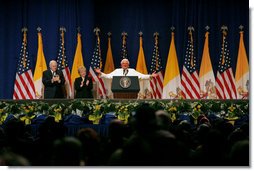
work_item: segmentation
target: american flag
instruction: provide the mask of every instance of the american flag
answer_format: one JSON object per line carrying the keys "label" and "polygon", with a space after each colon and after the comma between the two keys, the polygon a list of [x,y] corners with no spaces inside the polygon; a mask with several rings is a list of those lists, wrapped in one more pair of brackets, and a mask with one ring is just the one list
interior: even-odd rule
{"label": "american flag", "polygon": [[155,41],[151,64],[150,71],[151,74],[156,71],[158,75],[157,77],[151,79],[150,81],[150,85],[152,92],[152,98],[155,99],[161,99],[163,90],[163,77],[162,70],[161,59],[159,54],[158,39],[159,34],[157,31],[155,34],[154,32]]}
{"label": "american flag", "polygon": [[127,38],[128,34],[125,32],[124,32],[120,35],[122,35],[122,42],[121,57],[123,59],[128,59],[127,46]]}
{"label": "american flag", "polygon": [[68,98],[72,97],[72,86],[70,70],[68,65],[68,61],[65,52],[64,32],[66,31],[65,28],[61,27],[60,30],[60,45],[57,60],[57,69],[62,71],[65,79],[65,83],[67,87],[68,91],[67,94]]}
{"label": "american flag", "polygon": [[217,72],[216,85],[216,90],[217,96],[221,99],[236,99],[236,92],[235,81],[232,70],[231,65],[231,60],[229,56],[229,52],[228,45],[226,38],[227,32],[226,33],[227,28],[226,26],[222,26],[223,32],[223,36],[221,52],[220,57],[219,64]]}
{"label": "american flag", "polygon": [[97,82],[99,89],[99,94],[102,98],[106,98],[106,91],[105,86],[103,80],[99,77],[98,77],[94,71],[95,68],[101,68],[102,66],[101,54],[100,43],[99,33],[100,29],[96,27],[94,30],[94,31],[96,34],[96,44],[91,61],[90,68],[89,67],[89,72],[92,77],[93,81]]}
{"label": "american flag", "polygon": [[194,45],[192,31],[194,31],[194,28],[192,27],[188,27],[189,32],[189,36],[188,40],[186,53],[185,55],[185,59],[183,67],[181,83],[182,87],[182,95],[184,99],[199,99],[200,97],[200,89],[199,78],[197,68],[197,63],[196,58],[194,54]]}
{"label": "american flag", "polygon": [[27,28],[24,28],[22,29],[23,33],[23,40],[20,55],[18,62],[17,70],[16,75],[16,79],[14,84],[14,88],[13,99],[35,99],[35,88],[34,86],[32,72],[30,66],[30,59],[28,58],[27,43]]}

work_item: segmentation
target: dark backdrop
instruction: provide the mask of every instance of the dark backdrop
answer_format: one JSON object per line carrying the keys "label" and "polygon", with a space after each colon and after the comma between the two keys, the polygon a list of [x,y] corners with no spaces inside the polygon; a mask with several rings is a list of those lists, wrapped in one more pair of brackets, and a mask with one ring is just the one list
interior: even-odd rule
{"label": "dark backdrop", "polygon": [[200,65],[203,48],[205,30],[205,26],[210,25],[210,54],[214,71],[216,74],[221,46],[221,33],[220,29],[222,25],[228,26],[228,38],[230,54],[232,61],[233,72],[235,70],[239,41],[239,25],[244,25],[244,38],[247,54],[249,50],[249,7],[248,0],[153,0],[149,1],[141,0],[117,1],[103,0],[16,0],[1,1],[0,10],[0,98],[12,98],[15,76],[17,60],[18,59],[22,40],[21,28],[25,26],[28,27],[28,45],[29,55],[32,61],[32,65],[34,70],[37,53],[37,31],[36,29],[39,25],[42,29],[45,56],[47,64],[51,59],[56,59],[59,45],[59,27],[64,26],[67,31],[65,35],[66,43],[66,52],[70,68],[71,69],[76,46],[76,40],[77,26],[81,27],[83,51],[84,60],[86,67],[89,67],[90,61],[95,43],[93,28],[97,26],[101,29],[101,37],[102,55],[103,63],[105,63],[107,44],[107,32],[112,32],[112,47],[114,59],[116,67],[120,67],[121,33],[124,31],[128,33],[127,46],[131,67],[135,68],[136,64],[139,46],[139,31],[143,31],[143,43],[147,67],[150,68],[151,59],[153,48],[153,33],[157,31],[160,33],[159,45],[163,68],[165,67],[171,38],[171,26],[175,26],[175,40],[180,70],[182,67],[187,37],[187,29],[191,24],[195,29],[194,35],[195,47],[195,51],[198,61],[198,65]]}

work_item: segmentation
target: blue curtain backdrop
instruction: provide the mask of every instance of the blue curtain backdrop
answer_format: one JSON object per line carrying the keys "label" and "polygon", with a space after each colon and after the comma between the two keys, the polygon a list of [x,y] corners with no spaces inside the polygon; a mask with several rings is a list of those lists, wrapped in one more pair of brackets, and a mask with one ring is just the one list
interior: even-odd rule
{"label": "blue curtain backdrop", "polygon": [[248,54],[249,48],[249,7],[248,0],[156,0],[152,1],[138,0],[121,1],[101,0],[19,0],[11,0],[7,1],[1,1],[0,10],[0,99],[12,99],[17,62],[21,46],[22,37],[21,28],[25,26],[28,28],[28,51],[32,62],[33,70],[35,66],[37,53],[37,31],[36,29],[39,25],[42,29],[45,56],[47,64],[51,59],[56,59],[59,45],[59,29],[62,25],[66,28],[65,41],[67,58],[71,69],[76,46],[76,39],[77,27],[81,27],[83,54],[85,65],[89,67],[95,42],[93,28],[97,26],[101,29],[101,42],[103,63],[105,63],[107,44],[107,32],[112,32],[112,47],[114,59],[116,67],[120,67],[121,33],[124,31],[128,33],[127,46],[129,59],[131,63],[131,67],[136,68],[137,57],[139,48],[139,31],[143,31],[143,43],[147,67],[150,68],[154,40],[152,35],[156,31],[160,33],[159,44],[163,67],[165,67],[171,38],[171,26],[175,26],[175,40],[180,69],[182,69],[187,38],[187,28],[191,25],[195,28],[194,37],[195,47],[195,51],[198,61],[198,65],[200,65],[202,55],[205,31],[205,26],[210,26],[210,54],[215,74],[217,69],[221,46],[222,35],[220,30],[222,25],[228,26],[228,38],[230,54],[232,61],[233,72],[235,71],[239,41],[239,25],[244,25],[244,36],[245,46]]}

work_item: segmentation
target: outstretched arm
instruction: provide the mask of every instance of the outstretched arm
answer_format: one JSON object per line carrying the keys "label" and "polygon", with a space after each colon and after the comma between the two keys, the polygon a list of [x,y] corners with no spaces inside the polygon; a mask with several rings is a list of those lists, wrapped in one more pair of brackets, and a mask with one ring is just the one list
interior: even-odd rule
{"label": "outstretched arm", "polygon": [[97,68],[95,69],[94,69],[96,73],[100,74],[100,77],[103,78],[112,79],[115,73],[115,70],[108,74],[106,74],[102,72],[101,73],[101,69]]}
{"label": "outstretched arm", "polygon": [[150,75],[151,74],[143,74],[137,71],[135,71],[140,79],[150,79],[156,77],[157,77],[158,73],[157,75],[156,72],[154,72]]}

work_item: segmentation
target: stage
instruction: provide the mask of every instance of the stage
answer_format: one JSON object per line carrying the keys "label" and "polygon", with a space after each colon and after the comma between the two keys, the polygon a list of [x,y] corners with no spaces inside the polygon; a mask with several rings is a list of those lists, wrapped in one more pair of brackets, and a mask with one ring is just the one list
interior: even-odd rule
{"label": "stage", "polygon": [[163,110],[167,111],[172,122],[179,120],[185,120],[191,123],[192,127],[195,128],[197,124],[195,120],[202,114],[211,120],[215,120],[217,118],[222,118],[225,120],[233,123],[235,127],[239,127],[242,122],[248,122],[249,116],[249,100],[150,100],[144,99],[140,100],[134,99],[122,99],[118,100],[110,99],[105,100],[95,99],[49,99],[45,100],[0,100],[1,127],[7,124],[7,122],[14,118],[21,120],[25,124],[27,128],[34,137],[38,137],[38,131],[40,126],[49,116],[54,117],[55,121],[63,126],[64,131],[66,136],[75,136],[78,131],[82,128],[92,128],[102,137],[107,137],[109,124],[111,120],[116,119],[122,120],[126,124],[128,124],[128,120],[132,115],[138,105],[142,103],[148,103],[157,110]]}

